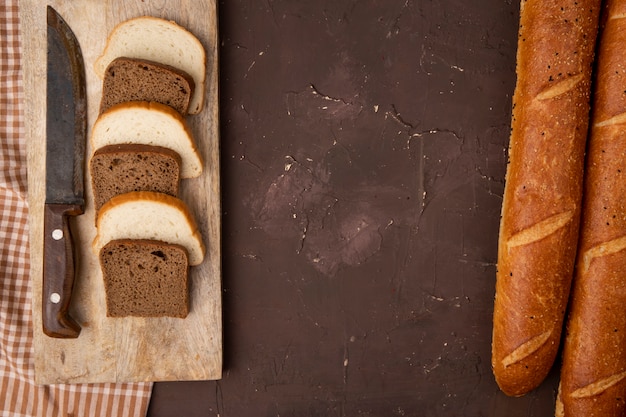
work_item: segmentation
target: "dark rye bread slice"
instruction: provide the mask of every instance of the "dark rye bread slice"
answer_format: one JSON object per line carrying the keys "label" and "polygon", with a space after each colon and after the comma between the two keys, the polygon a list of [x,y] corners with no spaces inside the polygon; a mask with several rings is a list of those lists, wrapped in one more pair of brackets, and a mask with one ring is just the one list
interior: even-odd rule
{"label": "dark rye bread slice", "polygon": [[189,312],[188,272],[189,268],[187,251],[183,246],[152,240],[141,240],[123,239],[109,242],[101,250],[99,256],[104,282],[108,317],[170,317],[185,318]]}
{"label": "dark rye bread slice", "polygon": [[130,101],[149,101],[158,102],[170,106],[183,115],[187,114],[194,87],[194,79],[183,71],[171,66],[143,59],[121,57],[112,61],[107,68],[103,80],[102,96],[100,106],[100,113],[102,113],[113,105]]}
{"label": "dark rye bread slice", "polygon": [[179,191],[181,158],[178,153],[170,149],[158,146],[139,144],[118,144],[114,145],[108,145],[96,150],[90,161],[90,169],[96,214],[102,206],[114,196],[133,191],[151,191],[164,193],[176,197]]}

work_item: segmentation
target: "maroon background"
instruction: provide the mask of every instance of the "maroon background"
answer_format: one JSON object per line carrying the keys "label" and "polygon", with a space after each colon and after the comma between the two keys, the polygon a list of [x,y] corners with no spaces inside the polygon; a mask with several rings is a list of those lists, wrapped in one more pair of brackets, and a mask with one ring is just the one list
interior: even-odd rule
{"label": "maroon background", "polygon": [[507,416],[552,416],[557,378],[555,371],[539,389],[522,398],[508,398],[499,392],[490,372],[490,347],[497,239],[514,78],[519,1],[335,0],[228,0],[219,3],[223,243],[224,375],[221,381],[156,383],[148,416]]}

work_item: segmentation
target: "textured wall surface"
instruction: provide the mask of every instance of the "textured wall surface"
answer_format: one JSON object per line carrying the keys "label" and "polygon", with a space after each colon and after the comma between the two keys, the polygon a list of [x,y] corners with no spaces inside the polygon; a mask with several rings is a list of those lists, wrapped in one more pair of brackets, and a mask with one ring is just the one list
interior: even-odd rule
{"label": "textured wall surface", "polygon": [[519,1],[483,0],[479,1],[375,0],[266,1],[230,0],[220,2],[220,90],[223,219],[224,377],[218,382],[156,383],[149,416],[249,416],[553,416],[557,377],[554,371],[539,389],[522,398],[508,398],[498,391],[491,372],[490,351],[497,240],[514,84]]}

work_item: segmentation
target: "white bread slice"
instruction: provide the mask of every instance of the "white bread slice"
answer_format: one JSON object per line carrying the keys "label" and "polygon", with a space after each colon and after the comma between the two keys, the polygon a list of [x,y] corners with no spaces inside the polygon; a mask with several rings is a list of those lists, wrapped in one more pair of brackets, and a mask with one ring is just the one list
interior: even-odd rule
{"label": "white bread slice", "polygon": [[192,33],[174,22],[150,16],[142,16],[119,23],[112,31],[108,37],[105,48],[101,56],[95,61],[94,68],[97,75],[103,80],[108,64],[116,58],[121,57],[145,59],[172,66],[184,71],[194,79],[195,87],[188,110],[189,114],[196,114],[200,112],[203,105],[205,90],[206,66],[206,54],[203,45]]}
{"label": "white bread slice", "polygon": [[173,109],[166,105],[155,102],[132,101],[117,104],[111,107],[99,116],[94,125],[91,137],[93,152],[105,146],[119,144],[143,144],[168,148],[178,153],[182,159],[181,174],[182,178],[198,177],[203,171],[203,163],[191,133],[183,117]]}
{"label": "white bread slice", "polygon": [[163,193],[144,191],[139,191],[119,195],[112,198],[101,207],[96,221],[97,233],[92,245],[95,252],[99,253],[101,248],[109,242],[121,239],[144,239],[161,241],[171,244],[177,244],[186,248],[189,253],[189,265],[197,265],[201,263],[205,254],[205,247],[197,225],[186,204],[181,200]]}

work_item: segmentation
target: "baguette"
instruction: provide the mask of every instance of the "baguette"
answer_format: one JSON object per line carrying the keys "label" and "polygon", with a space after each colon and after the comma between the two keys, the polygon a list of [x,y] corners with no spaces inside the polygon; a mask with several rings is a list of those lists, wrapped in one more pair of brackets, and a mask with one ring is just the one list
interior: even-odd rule
{"label": "baguette", "polygon": [[561,396],[563,415],[568,417],[621,416],[626,414],[626,181],[626,52],[626,0],[608,0],[598,51],[597,72],[585,175],[580,241],[563,353],[563,362],[561,372]]}
{"label": "baguette", "polygon": [[493,324],[492,367],[496,381],[505,395],[522,396],[535,388],[545,379],[556,358],[572,278],[578,235],[585,147],[589,117],[590,82],[601,0],[560,1],[552,0],[521,0],[517,57],[517,80],[514,96],[509,153],[499,238]]}

